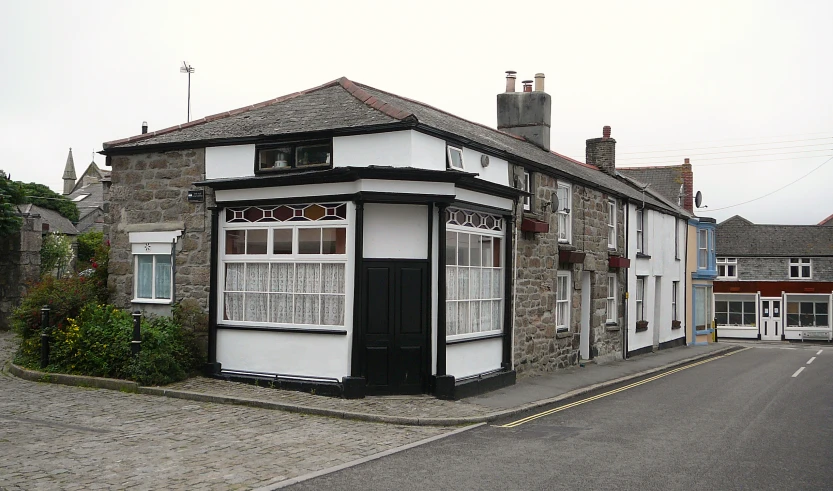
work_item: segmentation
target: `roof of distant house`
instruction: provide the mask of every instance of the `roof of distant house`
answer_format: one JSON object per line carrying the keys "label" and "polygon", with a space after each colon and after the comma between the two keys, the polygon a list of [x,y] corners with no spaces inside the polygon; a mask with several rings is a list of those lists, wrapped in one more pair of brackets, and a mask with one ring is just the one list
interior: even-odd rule
{"label": "roof of distant house", "polygon": [[37,214],[41,216],[43,222],[49,224],[49,232],[57,232],[68,235],[77,235],[79,232],[70,220],[53,210],[45,208],[32,204],[26,204],[19,207],[21,213],[26,214]]}
{"label": "roof of distant house", "polygon": [[[608,175],[594,167],[543,149],[520,137],[463,119],[429,105],[351,81],[343,77],[329,83],[250,106],[210,116],[187,123],[127,138],[104,143],[104,154],[129,153],[156,150],[167,147],[187,148],[192,146],[222,143],[231,144],[234,140],[247,141],[261,141],[266,138],[297,133],[327,132],[337,134],[374,130],[418,128],[427,133],[445,137],[455,137],[470,145],[530,166],[548,167],[571,180],[607,190],[617,195],[641,201],[644,195],[627,182]],[[647,205],[679,213],[679,209],[670,207],[663,201],[649,195],[644,199]]]}
{"label": "roof of distant house", "polygon": [[650,184],[650,190],[658,193],[674,204],[678,204],[680,197],[683,184],[683,165],[675,166],[649,167],[617,168],[616,170],[622,174],[645,184]]}
{"label": "roof of distant house", "polygon": [[818,225],[825,226],[833,226],[833,214],[831,214],[831,215],[821,221]]}
{"label": "roof of distant house", "polygon": [[833,227],[814,225],[791,225],[755,224],[740,216],[736,215],[717,225],[716,238],[716,255],[729,257],[740,256],[748,256],[755,257],[766,256],[789,257],[833,256]]}

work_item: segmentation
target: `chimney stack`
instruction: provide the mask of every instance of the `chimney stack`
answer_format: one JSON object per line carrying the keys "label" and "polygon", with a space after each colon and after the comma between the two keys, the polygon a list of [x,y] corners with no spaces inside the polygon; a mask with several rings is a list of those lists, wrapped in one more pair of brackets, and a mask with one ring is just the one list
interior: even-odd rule
{"label": "chimney stack", "polygon": [[523,80],[523,92],[515,92],[515,81],[516,75],[514,71],[507,71],[507,91],[497,95],[497,115],[498,129],[523,138],[547,151],[550,149],[551,96],[544,91],[544,74],[540,73],[535,75],[535,88],[533,92],[533,80]]}
{"label": "chimney stack", "polygon": [[144,122],[143,120],[141,130],[142,128],[142,134],[146,134],[148,130],[148,124],[145,120]]}
{"label": "chimney stack", "polygon": [[514,71],[506,71],[506,92],[511,93],[515,92],[516,72]]}
{"label": "chimney stack", "polygon": [[604,172],[612,176],[616,174],[615,165],[615,139],[611,138],[611,126],[603,126],[603,137],[586,140],[586,163],[597,167]]}
{"label": "chimney stack", "polygon": [[681,175],[682,179],[683,193],[681,207],[694,214],[694,203],[693,180],[693,172],[689,157],[685,158],[682,166]]}

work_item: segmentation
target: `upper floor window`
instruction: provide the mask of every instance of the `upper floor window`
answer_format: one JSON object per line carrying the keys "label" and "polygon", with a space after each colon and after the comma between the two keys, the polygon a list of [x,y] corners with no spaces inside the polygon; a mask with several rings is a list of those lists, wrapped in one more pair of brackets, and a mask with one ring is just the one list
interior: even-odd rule
{"label": "upper floor window", "polygon": [[257,153],[256,171],[263,172],[281,171],[295,168],[328,167],[332,165],[332,141],[316,142],[294,143],[264,146],[258,148]]}
{"label": "upper floor window", "polygon": [[700,229],[698,232],[698,269],[708,269],[708,229]]}
{"label": "upper floor window", "polygon": [[737,279],[737,258],[718,257],[717,262],[718,277],[722,279]]}
{"label": "upper floor window", "polygon": [[675,219],[675,259],[680,259],[680,227],[681,222],[679,219]]}
{"label": "upper floor window", "polygon": [[811,278],[811,259],[807,258],[790,258],[789,270],[790,272],[790,279],[807,279]]}
{"label": "upper floor window", "polygon": [[617,235],[616,208],[616,200],[610,199],[608,202],[608,216],[607,220],[608,230],[608,249],[616,249],[617,245],[616,241]]}
{"label": "upper floor window", "polygon": [[644,240],[644,212],[642,209],[638,209],[636,219],[636,237],[637,243],[636,247],[637,253],[645,253]]}
{"label": "upper floor window", "polygon": [[449,145],[447,148],[447,159],[448,157],[447,165],[449,169],[451,169],[463,171],[464,170],[463,152],[461,148],[455,147]]}
{"label": "upper floor window", "polygon": [[571,185],[564,183],[559,183],[557,188],[558,208],[557,212],[558,218],[558,241],[567,243],[571,242],[571,229],[572,225],[571,216]]}

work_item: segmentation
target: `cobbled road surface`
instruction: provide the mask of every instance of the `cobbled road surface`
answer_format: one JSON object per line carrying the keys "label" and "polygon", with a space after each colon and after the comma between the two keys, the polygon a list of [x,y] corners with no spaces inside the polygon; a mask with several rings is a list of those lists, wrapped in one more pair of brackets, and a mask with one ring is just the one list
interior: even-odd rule
{"label": "cobbled road surface", "polygon": [[[28,382],[3,372],[0,376],[0,490],[145,489],[250,489],[330,467],[450,431],[450,428],[401,426],[300,415],[255,408],[194,402],[160,397]],[[0,366],[12,357],[13,335],[0,331]]]}

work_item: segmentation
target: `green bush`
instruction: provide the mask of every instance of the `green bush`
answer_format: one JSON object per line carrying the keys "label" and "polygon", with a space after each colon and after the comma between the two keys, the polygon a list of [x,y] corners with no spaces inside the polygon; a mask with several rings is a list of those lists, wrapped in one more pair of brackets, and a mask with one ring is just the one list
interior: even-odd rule
{"label": "green bush", "polygon": [[[133,326],[132,315],[111,305],[89,304],[83,308],[77,317],[67,319],[66,323],[52,331],[50,362],[45,371],[134,380],[143,385],[161,385],[184,379],[197,368],[198,358],[192,334],[170,318],[164,317],[143,318],[141,328],[142,349],[138,356],[133,356],[130,349]],[[20,351],[15,361],[31,368],[39,368],[39,338],[32,337],[22,342]]]}
{"label": "green bush", "polygon": [[90,231],[82,234],[78,235],[77,239],[78,249],[78,269],[83,270],[90,267],[94,259],[98,254],[101,248],[105,247],[103,231]]}

